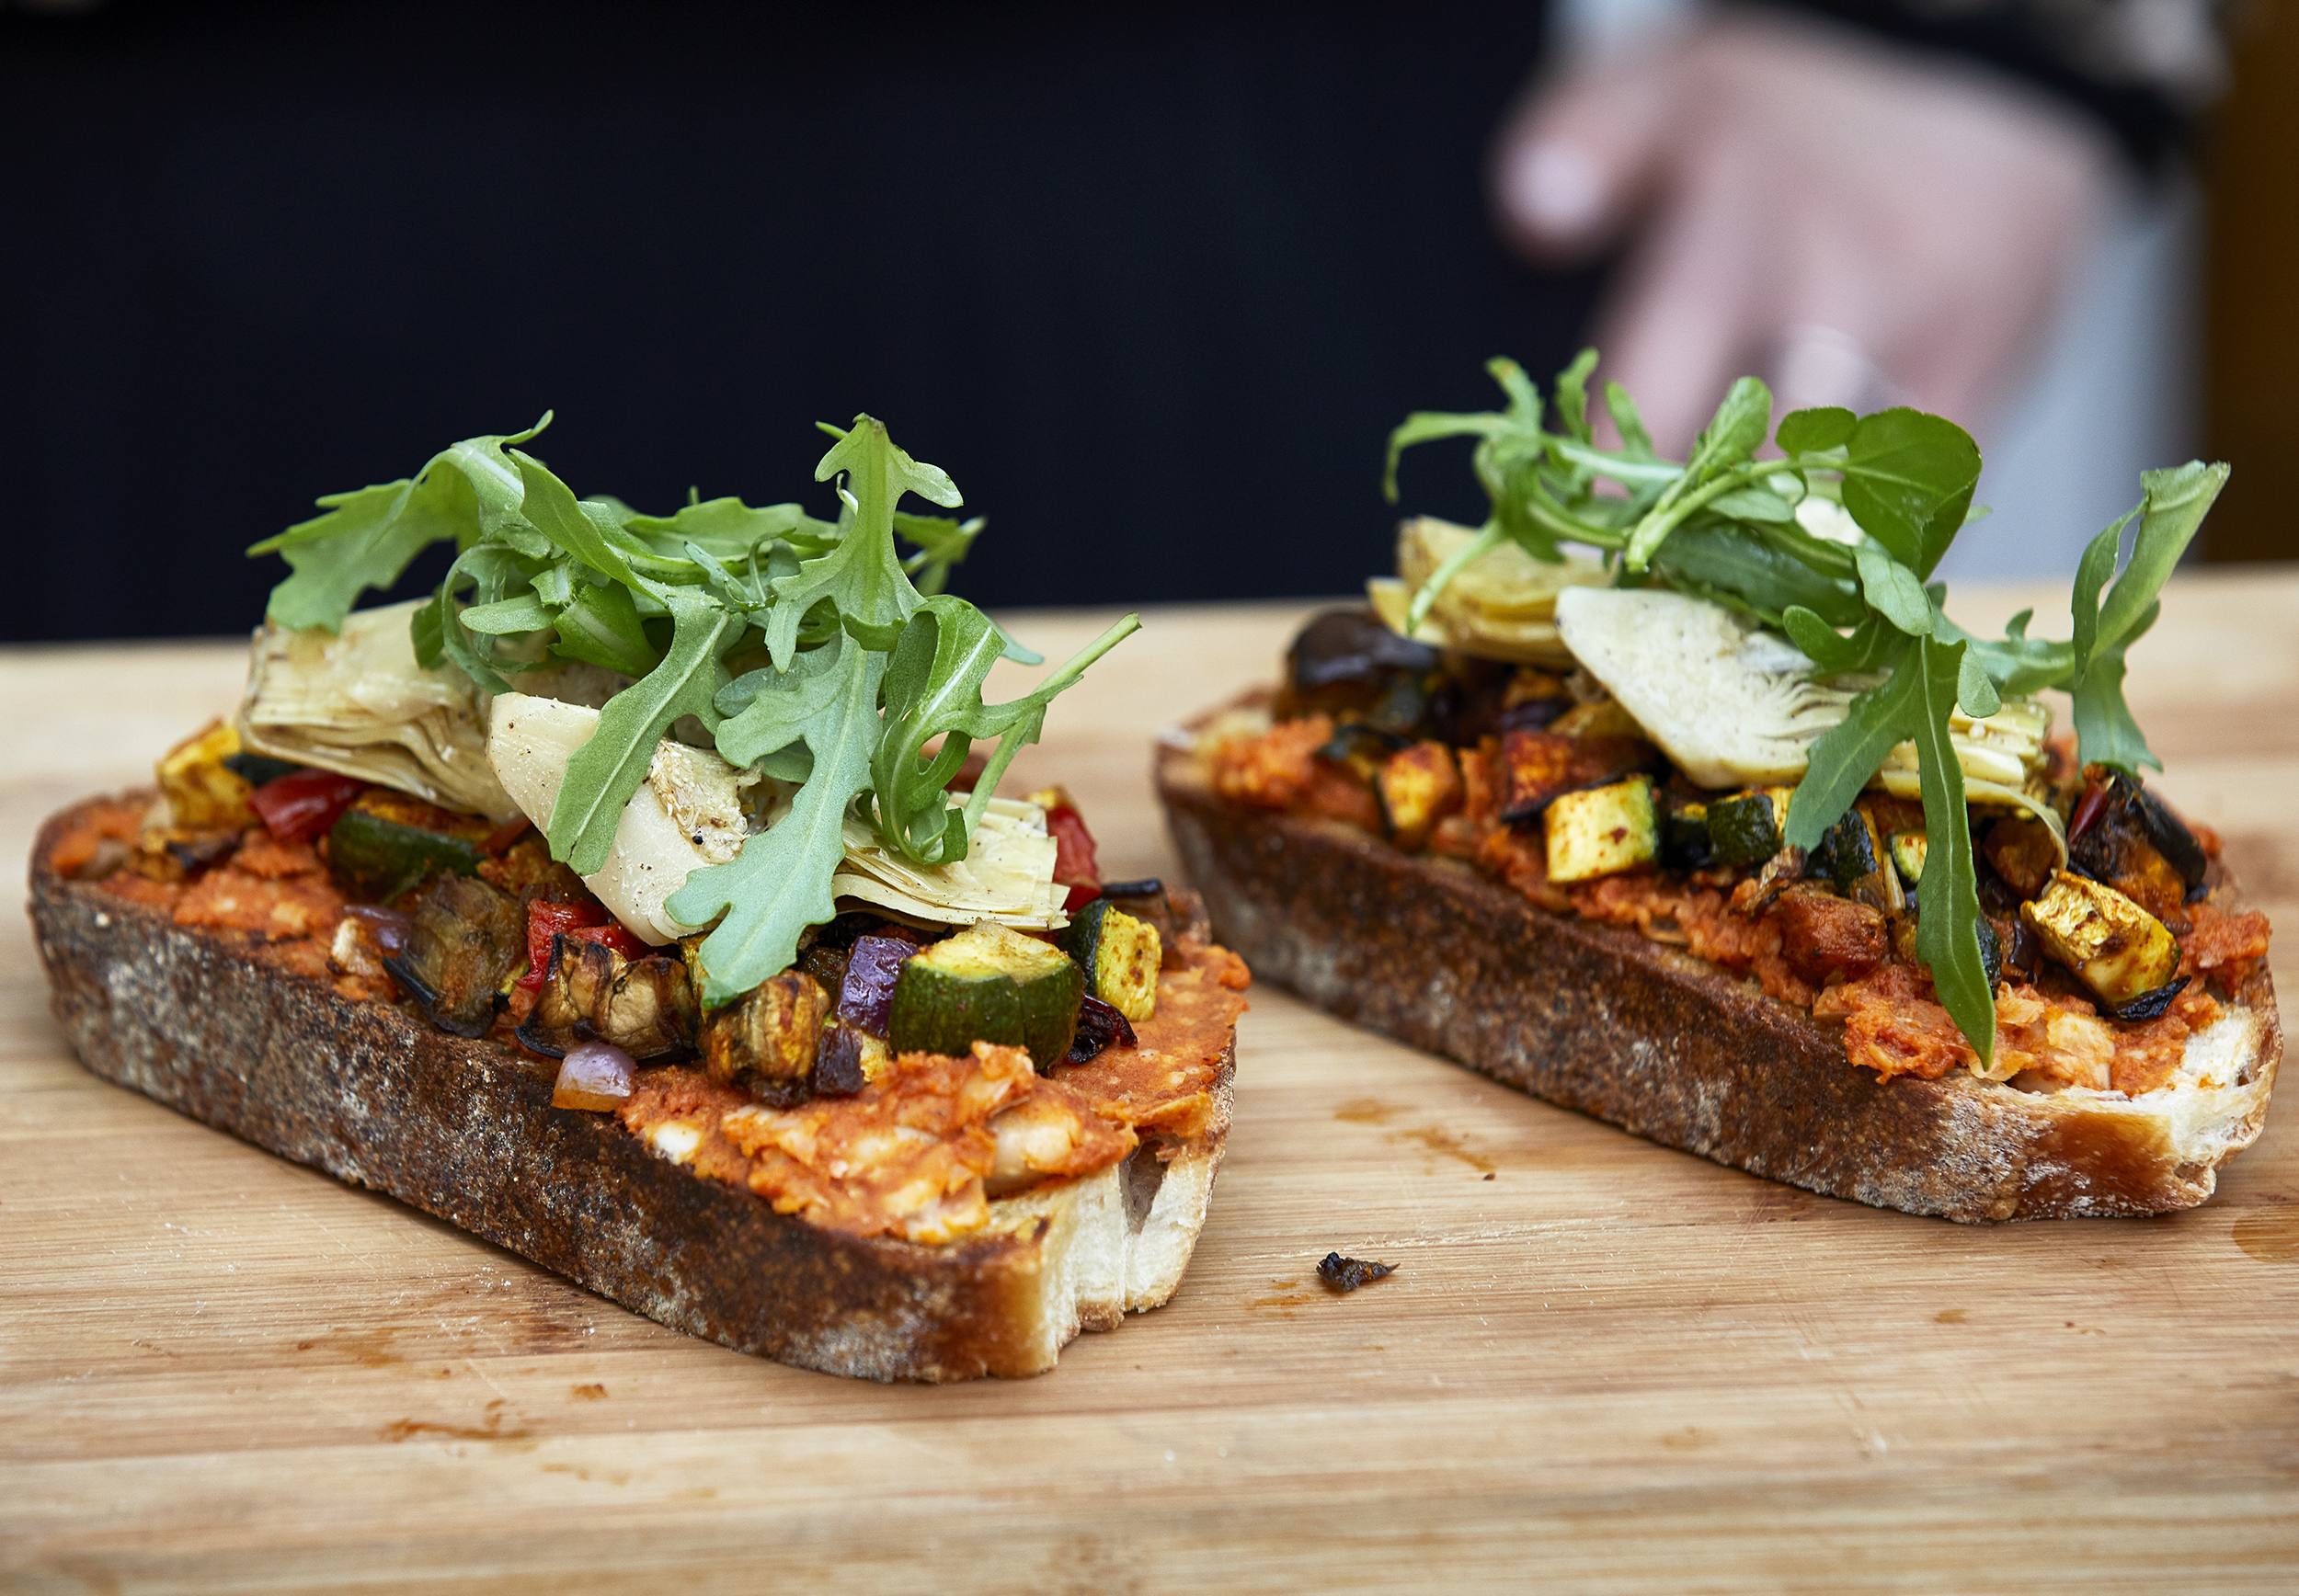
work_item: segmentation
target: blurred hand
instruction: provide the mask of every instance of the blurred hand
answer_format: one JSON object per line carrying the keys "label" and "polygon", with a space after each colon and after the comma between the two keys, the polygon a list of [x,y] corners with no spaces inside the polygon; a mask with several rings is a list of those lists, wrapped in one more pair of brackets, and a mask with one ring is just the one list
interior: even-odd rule
{"label": "blurred hand", "polygon": [[1504,229],[1533,258],[1561,263],[1589,257],[1633,227],[1634,244],[1596,329],[1604,372],[1630,389],[1661,447],[1685,449],[1734,375],[1752,370],[1773,380],[1783,410],[1796,405],[1912,403],[1973,425],[2010,386],[2110,197],[2114,159],[2103,134],[2027,91],[1982,73],[1805,24],[1747,17],[1721,19],[1651,51],[1585,66],[1538,88],[1503,131],[1493,169]]}

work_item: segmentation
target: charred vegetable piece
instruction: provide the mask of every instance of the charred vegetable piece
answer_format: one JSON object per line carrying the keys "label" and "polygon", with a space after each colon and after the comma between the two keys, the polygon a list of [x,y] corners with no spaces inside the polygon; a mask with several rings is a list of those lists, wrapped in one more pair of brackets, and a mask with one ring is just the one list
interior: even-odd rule
{"label": "charred vegetable piece", "polygon": [[2177,942],[2163,923],[2125,895],[2102,884],[2063,871],[2054,872],[2041,896],[2021,906],[2022,920],[2033,930],[2047,953],[2068,969],[2110,1007],[2122,1007],[2168,983],[2176,974],[2180,957]]}
{"label": "charred vegetable piece", "polygon": [[288,843],[310,841],[325,834],[339,815],[368,786],[362,781],[318,770],[298,770],[255,789],[248,801],[275,839]]}
{"label": "charred vegetable piece", "polygon": [[1690,871],[1706,868],[1716,861],[1708,825],[1708,806],[1704,802],[1671,799],[1666,802],[1661,824],[1661,863],[1672,869]]}
{"label": "charred vegetable piece", "polygon": [[1499,818],[1511,823],[1536,818],[1561,792],[1608,784],[1653,766],[1656,750],[1640,739],[1607,736],[1573,736],[1554,732],[1510,731],[1502,736],[1496,773],[1500,783]]}
{"label": "charred vegetable piece", "polygon": [[1162,950],[1158,929],[1104,900],[1098,899],[1075,913],[1058,941],[1086,974],[1090,994],[1116,1009],[1130,1020],[1146,1020],[1154,1013]]}
{"label": "charred vegetable piece", "polygon": [[2190,983],[2191,977],[2180,976],[2164,986],[2144,994],[2127,1003],[2109,1009],[2108,1018],[2122,1022],[2135,1022],[2154,1020],[2161,1016]]}
{"label": "charred vegetable piece", "polygon": [[[712,1014],[702,1028],[702,1051],[707,1071],[716,1079],[747,1087],[755,1097],[778,1107],[803,1100],[811,1089],[829,1004],[829,994],[807,975],[787,969]],[[843,1083],[844,1075],[834,1070],[837,1083]]]}
{"label": "charred vegetable piece", "polygon": [[563,901],[537,898],[528,904],[527,939],[528,968],[518,979],[519,986],[530,990],[542,990],[549,974],[555,939],[576,929],[603,924],[607,916],[602,906],[588,899]]}
{"label": "charred vegetable piece", "polygon": [[404,952],[384,961],[384,966],[435,1027],[459,1036],[478,1037],[489,1028],[507,981],[521,957],[523,926],[516,898],[475,877],[447,873],[437,876],[418,891],[409,906],[410,925]]}
{"label": "charred vegetable piece", "polygon": [[1769,912],[1781,930],[1781,951],[1784,960],[1799,975],[1816,986],[1824,986],[1864,976],[1883,962],[1891,947],[1885,917],[1872,906],[1809,884],[1784,891]]}
{"label": "charred vegetable piece", "polygon": [[2005,952],[2002,940],[1992,921],[1983,915],[1976,919],[1975,931],[1987,984],[1992,991],[2002,980]]}
{"label": "charred vegetable piece", "polygon": [[1464,784],[1451,750],[1439,742],[1423,741],[1394,754],[1382,765],[1375,782],[1376,795],[1392,839],[1401,848],[1416,850],[1425,842],[1435,823],[1460,807]]}
{"label": "charred vegetable piece", "polygon": [[2086,803],[2101,794],[2091,822],[2070,844],[2071,867],[2120,891],[2159,918],[2175,918],[2202,882],[2207,861],[2192,835],[2155,796],[2119,775],[2103,788],[2096,786],[2087,792]]}
{"label": "charred vegetable piece", "polygon": [[2044,890],[2059,863],[2057,847],[2048,829],[2040,822],[2022,816],[2007,816],[1991,825],[1981,849],[1995,872],[2024,898],[2032,898]]}
{"label": "charred vegetable piece", "polygon": [[1334,1251],[1324,1256],[1317,1264],[1317,1272],[1321,1282],[1336,1293],[1346,1294],[1369,1282],[1382,1279],[1394,1272],[1395,1265],[1385,1261],[1368,1260],[1345,1256]]}
{"label": "charred vegetable piece", "polygon": [[1927,835],[1920,831],[1896,833],[1890,838],[1889,849],[1893,864],[1904,883],[1910,887],[1920,884],[1927,851]]}
{"label": "charred vegetable piece", "polygon": [[1858,807],[1847,811],[1824,836],[1809,860],[1810,866],[1826,877],[1844,895],[1886,913],[1897,912],[1905,903],[1897,873],[1890,861],[1872,820]]}
{"label": "charred vegetable piece", "polygon": [[1658,823],[1653,784],[1647,777],[1634,776],[1606,786],[1561,793],[1549,804],[1544,818],[1548,874],[1552,883],[1567,884],[1621,872],[1653,862],[1658,853]]}
{"label": "charred vegetable piece", "polygon": [[850,949],[835,1007],[840,1019],[861,1032],[882,1038],[887,1033],[894,993],[902,963],[921,951],[916,943],[890,936],[866,935],[857,938]]}
{"label": "charred vegetable piece", "polygon": [[327,830],[326,855],[332,872],[357,895],[371,901],[389,901],[440,870],[475,875],[486,856],[483,847],[492,827],[486,823],[458,816],[422,801],[376,788],[360,796]]}
{"label": "charred vegetable piece", "polygon": [[1321,611],[1298,633],[1288,653],[1288,712],[1325,712],[1366,720],[1382,731],[1409,735],[1427,717],[1432,695],[1442,679],[1443,660],[1436,649],[1405,639],[1386,626],[1368,607]]}
{"label": "charred vegetable piece", "polygon": [[1100,889],[1095,843],[1073,801],[1065,789],[1058,786],[1033,792],[1028,799],[1045,810],[1047,828],[1058,847],[1053,880],[1070,888],[1066,906],[1073,911],[1097,895]]}
{"label": "charred vegetable piece", "polygon": [[1372,781],[1392,754],[1411,745],[1406,737],[1382,731],[1360,722],[1345,722],[1337,725],[1332,736],[1318,750],[1318,758],[1344,767],[1362,781]]}
{"label": "charred vegetable piece", "polygon": [[1711,846],[1717,861],[1730,865],[1746,865],[1766,861],[1780,851],[1789,791],[1780,787],[1744,792],[1710,801],[1706,811]]}
{"label": "charred vegetable piece", "polygon": [[597,1040],[624,1049],[642,1061],[686,1052],[693,1046],[696,1020],[693,989],[681,959],[655,953],[633,959],[597,940],[563,933],[555,938],[541,996],[517,1033],[521,1043],[539,1053],[559,1056],[580,1042]]}
{"label": "charred vegetable piece", "polygon": [[812,1095],[818,1097],[849,1097],[858,1094],[868,1082],[871,1074],[867,1062],[873,1049],[884,1054],[884,1042],[861,1032],[833,1015],[826,1026],[818,1048],[809,1084]]}
{"label": "charred vegetable piece", "polygon": [[1024,1047],[1042,1069],[1059,1061],[1070,1047],[1085,983],[1082,968],[1060,949],[989,922],[981,922],[922,951],[902,964],[890,1010],[889,1041],[898,1053],[921,1052],[964,1056],[978,1040]]}
{"label": "charred vegetable piece", "polygon": [[2151,841],[2184,883],[2190,902],[2203,889],[2210,861],[2196,836],[2160,799],[2144,788],[2133,786],[2133,807]]}
{"label": "charred vegetable piece", "polygon": [[171,826],[184,829],[239,829],[252,822],[252,784],[230,765],[241,748],[237,733],[230,724],[218,720],[168,751],[156,767],[157,784],[167,801]]}
{"label": "charred vegetable piece", "polygon": [[223,763],[254,788],[304,768],[292,761],[243,750],[225,756]]}
{"label": "charred vegetable piece", "polygon": [[1138,1046],[1138,1039],[1127,1016],[1114,1006],[1090,994],[1081,1001],[1077,1030],[1071,1045],[1063,1061],[1069,1064],[1088,1063],[1112,1045]]}

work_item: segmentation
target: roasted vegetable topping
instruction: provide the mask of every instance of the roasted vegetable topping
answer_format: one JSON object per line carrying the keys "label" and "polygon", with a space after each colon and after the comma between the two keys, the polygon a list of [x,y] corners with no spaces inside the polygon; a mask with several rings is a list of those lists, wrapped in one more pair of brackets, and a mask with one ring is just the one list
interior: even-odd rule
{"label": "roasted vegetable topping", "polygon": [[2024,898],[2032,898],[2043,891],[2059,864],[2059,849],[2047,828],[2040,822],[2023,815],[1998,819],[1989,828],[1983,843],[1983,853],[1996,874]]}
{"label": "roasted vegetable topping", "polygon": [[695,1002],[687,972],[681,959],[657,953],[632,959],[601,941],[563,933],[554,939],[543,988],[527,1020],[517,1029],[520,1041],[533,1051],[557,1056],[580,1041],[599,1040],[624,1049],[642,1060],[667,1057],[692,1047],[696,1024]]}
{"label": "roasted vegetable topping", "polygon": [[884,1038],[887,1033],[895,989],[902,963],[921,951],[917,943],[894,936],[863,935],[852,943],[838,990],[837,1013],[841,1020],[869,1035]]}
{"label": "roasted vegetable topping", "polygon": [[2047,953],[2066,967],[2110,1007],[2124,1006],[2171,982],[2179,963],[2179,945],[2164,924],[2124,895],[2106,885],[2064,871],[2055,872],[2041,896],[2020,907],[2023,921],[2033,929]]}
{"label": "roasted vegetable topping", "polygon": [[1671,796],[1665,801],[1661,824],[1661,862],[1669,869],[1691,871],[1708,868],[1717,862],[1708,824],[1708,804],[1684,800]]}
{"label": "roasted vegetable topping", "polygon": [[963,1055],[977,1040],[1023,1047],[1044,1067],[1065,1056],[1073,1036],[1085,980],[1080,966],[1059,949],[985,921],[926,949],[902,964],[890,1012],[889,1041],[896,1051]]}
{"label": "roasted vegetable topping", "polygon": [[592,1042],[578,1044],[566,1052],[554,1087],[553,1107],[590,1112],[612,1112],[631,1097],[634,1086],[635,1062],[629,1052],[608,1043]]}
{"label": "roasted vegetable topping", "polygon": [[269,781],[253,790],[249,803],[272,836],[281,842],[309,842],[325,834],[368,785],[361,781],[319,770],[301,770]]}
{"label": "roasted vegetable topping", "polygon": [[554,940],[561,935],[605,923],[606,916],[603,907],[587,899],[563,901],[537,898],[529,903],[527,910],[527,969],[518,977],[518,985],[529,990],[541,990],[544,985],[550,969]]}
{"label": "roasted vegetable topping", "polygon": [[1927,837],[1922,831],[1895,833],[1890,839],[1889,849],[1894,866],[1904,884],[1909,886],[1919,885],[1922,877],[1927,853]]}
{"label": "roasted vegetable topping", "polygon": [[1159,930],[1153,926],[1115,906],[1107,899],[1098,899],[1077,912],[1058,942],[1086,974],[1091,994],[1115,1008],[1130,1020],[1147,1020],[1154,1012],[1162,949]]}
{"label": "roasted vegetable topping", "polygon": [[1393,754],[1382,764],[1375,781],[1375,792],[1390,835],[1401,847],[1416,849],[1424,844],[1436,822],[1458,809],[1463,792],[1461,778],[1452,752],[1442,742],[1424,741]]}
{"label": "roasted vegetable topping", "polygon": [[250,823],[252,785],[230,762],[239,756],[240,743],[234,728],[220,719],[170,750],[159,762],[156,772],[159,788],[167,804],[169,821],[174,826],[188,829],[237,829]]}
{"label": "roasted vegetable topping", "polygon": [[408,906],[410,922],[405,952],[384,960],[386,969],[437,1028],[463,1037],[477,1037],[487,1032],[510,974],[519,966],[523,929],[516,898],[477,878],[451,872],[438,875],[418,890]]}
{"label": "roasted vegetable topping", "polygon": [[1799,975],[1818,987],[1864,976],[1883,962],[1890,949],[1885,917],[1873,906],[1806,885],[1783,892],[1772,911],[1782,931],[1782,956]]}
{"label": "roasted vegetable topping", "polygon": [[1089,993],[1081,1001],[1075,1037],[1062,1062],[1072,1064],[1088,1063],[1111,1046],[1135,1047],[1138,1042],[1127,1015],[1113,1005]]}
{"label": "roasted vegetable topping", "polygon": [[1355,607],[1321,611],[1297,634],[1287,656],[1288,709],[1297,713],[1324,712],[1345,718],[1363,718],[1381,730],[1409,735],[1424,720],[1431,684],[1440,672],[1443,658],[1435,648],[1400,637],[1369,610]]}
{"label": "roasted vegetable topping", "polygon": [[717,1079],[747,1087],[761,1100],[783,1107],[808,1096],[829,1004],[829,995],[812,978],[797,971],[786,971],[760,985],[738,1000],[714,1012],[702,1028],[702,1051],[707,1071]]}
{"label": "roasted vegetable topping", "polygon": [[1654,765],[1654,749],[1640,739],[1607,736],[1573,736],[1560,733],[1519,730],[1503,735],[1499,755],[1499,817],[1510,823],[1535,818],[1561,792],[1608,783]]}
{"label": "roasted vegetable topping", "polygon": [[1773,788],[1710,800],[1706,812],[1711,847],[1718,862],[1730,865],[1760,864],[1782,849],[1784,819],[1789,800],[1788,789]]}
{"label": "roasted vegetable topping", "polygon": [[1870,816],[1859,807],[1846,812],[1824,834],[1810,857],[1810,867],[1827,878],[1842,893],[1885,913],[1898,912],[1904,901],[1897,873]]}
{"label": "roasted vegetable topping", "polygon": [[1658,824],[1652,781],[1641,775],[1602,787],[1561,793],[1549,804],[1544,818],[1549,880],[1562,884],[1628,871],[1655,861],[1658,850]]}
{"label": "roasted vegetable topping", "polygon": [[493,828],[487,822],[459,816],[414,797],[373,788],[354,800],[326,833],[326,857],[337,878],[364,899],[389,901],[440,870],[474,875],[485,856],[484,844]]}

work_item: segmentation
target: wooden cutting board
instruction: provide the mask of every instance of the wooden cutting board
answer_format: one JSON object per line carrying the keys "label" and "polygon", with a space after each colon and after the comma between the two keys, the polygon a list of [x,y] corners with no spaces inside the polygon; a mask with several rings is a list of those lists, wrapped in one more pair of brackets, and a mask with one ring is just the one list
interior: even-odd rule
{"label": "wooden cutting board", "polygon": [[[0,929],[0,1583],[95,1590],[372,1583],[393,1588],[879,1587],[1108,1590],[1554,1583],[1581,1589],[2294,1587],[2299,1569],[2299,1107],[2286,1106],[2205,1209],[2167,1219],[1968,1229],[1821,1199],[1647,1145],[1258,991],[1241,1039],[1236,1128],[1198,1256],[1173,1305],[1071,1346],[1057,1373],[1030,1382],[888,1389],[795,1372],[676,1335],[435,1221],[235,1142],[80,1071],[55,1032],[24,921]],[[2184,807],[2224,831],[2236,869],[2285,929],[2276,964],[2285,992],[2299,985],[2299,576],[2231,572],[2176,583],[2131,691]],[[12,651],[0,656],[0,847],[20,861],[40,815],[89,790],[137,783],[167,744],[234,699],[241,651],[223,644]],[[1069,782],[1098,830],[1113,874],[1157,873],[1171,861],[1145,779],[1156,729],[1271,672],[1298,608],[1166,610],[1059,705],[1017,776]],[[1311,1265],[1333,1248],[1396,1262],[1395,1277],[1344,1299],[1319,1289]],[[1106,615],[1015,616],[1023,638],[1058,656]],[[1998,591],[1959,596],[1974,622],[2065,597]]]}

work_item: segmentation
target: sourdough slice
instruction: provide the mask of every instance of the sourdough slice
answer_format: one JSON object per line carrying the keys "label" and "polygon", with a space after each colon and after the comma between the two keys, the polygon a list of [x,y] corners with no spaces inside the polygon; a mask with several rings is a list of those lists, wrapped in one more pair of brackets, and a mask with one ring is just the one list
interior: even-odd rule
{"label": "sourdough slice", "polygon": [[1344,823],[1230,804],[1212,790],[1196,734],[1226,710],[1167,736],[1156,756],[1156,781],[1175,844],[1222,940],[1255,971],[1333,1013],[1457,1061],[1509,1086],[1733,1168],[1834,1196],[1965,1222],[2160,1213],[2196,1205],[2213,1194],[2218,1167],[2259,1135],[2282,1050],[2270,975],[2257,971],[2219,1024],[2190,1040],[2188,1061],[2232,1087],[2178,1087],[2137,1098],[2078,1089],[2039,1094],[1967,1076],[1884,1078],[1847,1061],[1839,1032],[1726,971],[1625,929],[1550,913],[1453,859],[1403,852]]}
{"label": "sourdough slice", "polygon": [[765,1200],[661,1158],[610,1116],[552,1109],[555,1064],[496,1043],[448,1037],[395,1005],[348,1000],[326,985],[257,962],[233,938],[189,928],[52,869],[52,852],[74,811],[46,824],[31,856],[31,916],[58,1021],[88,1070],[283,1156],[389,1194],[505,1247],[669,1327],[797,1366],[869,1379],[940,1381],[1043,1373],[1081,1329],[1105,1329],[1173,1294],[1203,1225],[1231,1112],[1234,1036],[1224,1052],[1209,1128],[1183,1146],[1144,1144],[1117,1167],[996,1200],[985,1232],[948,1247],[856,1237],[775,1214]]}

